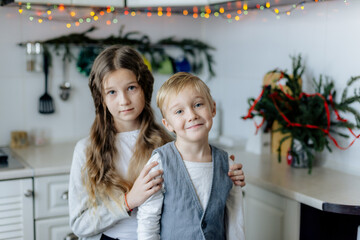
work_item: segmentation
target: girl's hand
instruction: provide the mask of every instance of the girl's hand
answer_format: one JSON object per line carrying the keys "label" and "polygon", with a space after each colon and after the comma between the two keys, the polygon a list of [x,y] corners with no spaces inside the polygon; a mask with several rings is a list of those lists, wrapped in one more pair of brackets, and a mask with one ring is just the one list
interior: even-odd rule
{"label": "girl's hand", "polygon": [[145,166],[138,177],[135,181],[131,190],[127,193],[126,197],[128,205],[130,208],[129,210],[139,206],[144,202],[152,195],[161,189],[163,180],[161,176],[163,172],[162,170],[157,170],[149,173],[152,168],[158,165],[158,162],[155,161]]}
{"label": "girl's hand", "polygon": [[[242,164],[238,163],[231,165],[228,174],[228,175],[231,179],[235,185],[243,187],[246,185],[245,180],[244,172],[243,172],[242,168]],[[231,155],[230,158],[231,159],[234,161],[235,159],[234,155]]]}

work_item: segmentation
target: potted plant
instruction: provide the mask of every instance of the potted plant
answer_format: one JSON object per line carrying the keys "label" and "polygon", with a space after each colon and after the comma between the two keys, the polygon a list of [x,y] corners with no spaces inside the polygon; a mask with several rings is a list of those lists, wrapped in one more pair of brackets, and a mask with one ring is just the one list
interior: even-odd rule
{"label": "potted plant", "polygon": [[[259,128],[266,122],[266,129],[271,129],[274,123],[278,123],[277,128],[272,130],[274,132],[280,132],[283,134],[281,138],[277,149],[279,163],[281,160],[281,149],[283,144],[286,140],[290,140],[290,146],[287,150],[287,157],[292,166],[308,167],[310,173],[312,168],[314,157],[314,152],[320,152],[327,148],[331,153],[330,140],[339,148],[344,149],[350,147],[356,138],[360,137],[353,132],[353,129],[360,129],[360,113],[351,105],[356,102],[360,103],[360,89],[354,91],[353,96],[348,96],[348,88],[360,78],[360,76],[355,77],[351,77],[339,100],[336,99],[337,93],[334,82],[327,77],[320,76],[319,80],[313,79],[314,85],[314,93],[309,94],[302,91],[302,83],[301,78],[305,68],[302,62],[301,55],[291,57],[293,70],[291,75],[284,70],[275,69],[269,73],[278,75],[271,84],[264,85],[261,93],[257,99],[253,98],[248,99],[250,107],[247,115],[242,119],[250,119],[257,115],[263,117],[263,122],[256,127]],[[348,147],[344,148],[339,145],[336,140],[337,136],[348,138],[350,134],[353,136],[353,140]],[[347,116],[352,115],[355,120],[355,124],[341,117],[339,113],[347,113]]]}

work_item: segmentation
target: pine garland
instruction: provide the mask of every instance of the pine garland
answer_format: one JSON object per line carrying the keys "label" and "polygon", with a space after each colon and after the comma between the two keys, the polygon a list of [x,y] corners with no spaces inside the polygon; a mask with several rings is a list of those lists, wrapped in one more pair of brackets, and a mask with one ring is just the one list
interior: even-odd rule
{"label": "pine garland", "polygon": [[[183,55],[187,58],[191,65],[191,71],[196,74],[198,74],[202,72],[204,68],[204,60],[206,62],[207,68],[211,77],[215,76],[213,65],[214,65],[214,60],[211,51],[215,50],[215,48],[199,40],[189,39],[175,40],[175,37],[169,37],[161,40],[155,43],[151,43],[150,38],[146,35],[135,31],[126,33],[123,33],[124,27],[122,24],[118,36],[111,36],[101,39],[95,39],[86,35],[97,29],[92,27],[81,33],[74,33],[43,41],[34,41],[42,44],[44,48],[49,48],[49,46],[53,46],[57,55],[60,55],[60,51],[63,47],[64,49],[63,61],[65,58],[72,59],[76,59],[79,72],[87,76],[89,75],[93,61],[96,57],[105,47],[116,44],[129,45],[140,51],[144,56],[148,58],[151,63],[151,67],[154,72],[158,71],[160,69],[162,62],[168,59],[171,60],[174,66],[174,58],[165,50],[168,48],[176,48],[182,51]],[[70,48],[75,46],[82,48],[77,59],[72,53]],[[19,46],[25,46],[27,43],[20,43]]]}
{"label": "pine garland", "polygon": [[[351,77],[342,93],[341,101],[336,101],[336,93],[334,82],[327,77],[320,76],[319,80],[313,79],[315,94],[307,94],[302,92],[301,87],[301,77],[304,72],[305,68],[302,64],[301,54],[296,57],[292,57],[292,64],[293,70],[291,75],[287,74],[286,71],[275,69],[270,73],[280,73],[280,78],[275,80],[278,81],[282,78],[286,80],[286,87],[278,86],[274,88],[270,86],[263,86],[263,95],[257,103],[254,98],[250,98],[248,101],[255,111],[250,111],[248,116],[243,119],[251,118],[255,116],[262,116],[265,120],[267,124],[267,129],[270,129],[274,121],[279,121],[280,127],[274,131],[279,131],[284,134],[291,134],[281,138],[278,150],[278,160],[281,161],[281,148],[284,141],[291,137],[292,141],[290,149],[291,153],[296,156],[298,154],[294,148],[294,140],[298,140],[306,153],[308,158],[309,173],[311,172],[314,155],[313,151],[320,152],[327,148],[331,153],[330,141],[331,135],[336,135],[347,139],[349,135],[342,133],[340,129],[360,129],[360,113],[351,105],[354,103],[360,103],[360,89],[354,91],[354,96],[347,96],[349,87],[360,78],[360,76],[355,77]],[[344,113],[350,113],[355,119],[355,123],[339,119],[334,120],[329,118],[341,112]],[[329,110],[329,115],[326,111]]]}

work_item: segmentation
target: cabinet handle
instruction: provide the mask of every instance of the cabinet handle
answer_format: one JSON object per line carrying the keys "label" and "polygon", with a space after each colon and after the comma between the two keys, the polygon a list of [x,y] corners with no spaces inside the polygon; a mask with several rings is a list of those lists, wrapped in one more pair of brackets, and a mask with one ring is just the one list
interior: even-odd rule
{"label": "cabinet handle", "polygon": [[32,197],[33,195],[33,191],[29,189],[25,191],[24,194],[25,197]]}
{"label": "cabinet handle", "polygon": [[61,194],[61,199],[64,200],[68,200],[68,191],[66,191]]}
{"label": "cabinet handle", "polygon": [[79,238],[73,233],[69,233],[65,238],[64,240],[76,240]]}

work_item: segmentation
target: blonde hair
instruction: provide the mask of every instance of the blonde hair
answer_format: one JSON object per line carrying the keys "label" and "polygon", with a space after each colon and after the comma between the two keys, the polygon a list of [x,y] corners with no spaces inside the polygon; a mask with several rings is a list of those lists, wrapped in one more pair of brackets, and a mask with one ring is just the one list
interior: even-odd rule
{"label": "blonde hair", "polygon": [[[98,55],[93,64],[89,79],[89,86],[93,99],[95,107],[95,119],[90,131],[90,143],[86,151],[86,163],[82,171],[83,180],[89,195],[89,205],[97,207],[97,200],[107,200],[109,197],[117,201],[120,200],[118,196],[129,191],[133,183],[150,157],[153,150],[172,140],[170,136],[160,125],[156,123],[151,106],[151,101],[154,79],[151,73],[138,52],[130,47],[126,46],[115,45],[107,48]],[[104,79],[111,73],[122,68],[128,69],[133,72],[144,93],[145,102],[145,106],[138,118],[140,125],[140,131],[136,143],[133,156],[130,161],[127,180],[116,171],[115,162],[116,158],[119,154],[115,144],[117,131],[115,126],[113,117],[107,108],[104,99]]]}
{"label": "blonde hair", "polygon": [[160,88],[157,94],[156,100],[158,108],[159,108],[163,117],[165,116],[165,108],[167,108],[169,101],[169,97],[177,94],[186,87],[190,86],[195,88],[200,94],[202,94],[209,103],[211,107],[211,110],[213,110],[214,105],[212,104],[214,101],[210,93],[209,87],[198,77],[189,73],[183,72],[178,72],[169,78]]}

